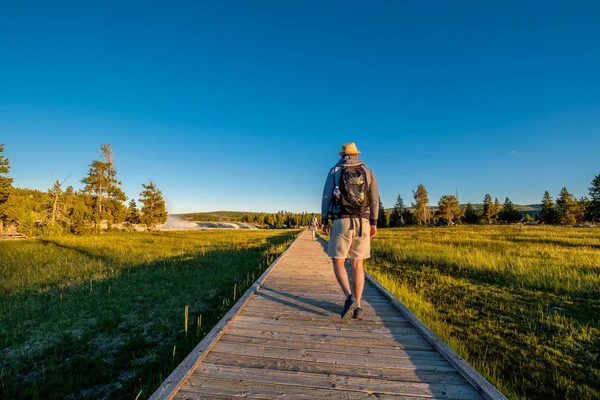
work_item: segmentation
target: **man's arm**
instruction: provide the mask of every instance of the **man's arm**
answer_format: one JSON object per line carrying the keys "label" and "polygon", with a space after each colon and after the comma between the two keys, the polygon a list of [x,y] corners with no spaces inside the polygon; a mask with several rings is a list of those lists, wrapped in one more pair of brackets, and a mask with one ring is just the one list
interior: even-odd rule
{"label": "man's arm", "polygon": [[328,174],[326,180],[323,191],[321,211],[322,221],[323,225],[328,225],[328,221],[330,209],[333,199],[334,184],[333,173],[333,168]]}
{"label": "man's arm", "polygon": [[369,170],[371,176],[370,185],[370,226],[376,226],[377,224],[379,209],[379,202],[380,200],[377,183],[373,172]]}

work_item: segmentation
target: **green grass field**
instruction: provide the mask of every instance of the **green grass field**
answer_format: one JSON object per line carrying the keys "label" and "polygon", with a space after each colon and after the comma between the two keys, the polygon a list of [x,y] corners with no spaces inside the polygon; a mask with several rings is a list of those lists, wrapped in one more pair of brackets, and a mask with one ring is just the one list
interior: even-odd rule
{"label": "green grass field", "polygon": [[[211,231],[188,232],[123,233],[85,236],[72,236],[0,242],[0,397],[8,399],[92,399],[97,398],[126,399],[147,398],[262,272],[285,248],[298,233],[289,231]],[[185,305],[189,306],[188,331],[184,331]]]}
{"label": "green grass field", "polygon": [[462,226],[450,228],[400,228],[380,230],[373,242],[372,257],[367,264],[367,270],[391,291],[434,331],[511,399],[600,399],[600,229],[517,226]]}

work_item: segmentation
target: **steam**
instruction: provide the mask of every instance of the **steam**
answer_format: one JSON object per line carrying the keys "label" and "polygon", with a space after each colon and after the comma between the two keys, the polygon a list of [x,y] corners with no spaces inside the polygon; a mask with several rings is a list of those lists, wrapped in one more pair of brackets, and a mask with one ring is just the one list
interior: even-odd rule
{"label": "steam", "polygon": [[197,229],[197,226],[195,222],[186,221],[179,217],[174,215],[168,215],[167,220],[162,227],[164,229]]}
{"label": "steam", "polygon": [[210,222],[188,221],[174,215],[168,215],[167,220],[164,225],[159,229],[164,230],[191,230],[214,229],[259,229],[260,226],[253,224],[238,222]]}

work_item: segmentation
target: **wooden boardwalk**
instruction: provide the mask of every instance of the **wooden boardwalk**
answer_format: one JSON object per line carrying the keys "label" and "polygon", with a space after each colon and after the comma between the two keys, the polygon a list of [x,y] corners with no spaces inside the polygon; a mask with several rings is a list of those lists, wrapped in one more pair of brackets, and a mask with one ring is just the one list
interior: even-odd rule
{"label": "wooden boardwalk", "polygon": [[341,320],[340,313],[344,299],[324,249],[326,244],[323,240],[313,241],[309,233],[305,231],[255,284],[170,376],[153,395],[152,399],[296,398],[301,399],[421,399],[425,398],[448,399],[504,399],[502,395],[445,345],[395,299],[370,278],[366,283],[362,304],[365,316],[363,320]]}

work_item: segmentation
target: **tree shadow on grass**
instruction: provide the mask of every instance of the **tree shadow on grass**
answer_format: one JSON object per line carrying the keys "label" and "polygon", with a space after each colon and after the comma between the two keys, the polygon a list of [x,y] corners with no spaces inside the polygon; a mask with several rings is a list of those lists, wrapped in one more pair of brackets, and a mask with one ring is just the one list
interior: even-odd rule
{"label": "tree shadow on grass", "polygon": [[[234,302],[232,286],[237,285],[238,294],[242,293],[268,265],[265,259],[275,246],[282,245],[290,240],[290,235],[285,233],[247,250],[210,250],[201,255],[176,256],[147,263],[124,266],[120,275],[67,288],[61,291],[52,290],[41,293],[20,293],[0,298],[0,331],[2,379],[3,386],[0,391],[5,398],[22,399],[38,398],[51,399],[63,399],[68,397],[126,399],[134,398],[141,388],[144,394],[140,398],[147,398],[212,327]],[[76,252],[90,259],[104,264],[113,262],[112,258],[84,248],[45,240],[45,244]],[[184,334],[184,307],[189,304],[188,332]],[[201,314],[201,326],[196,325]]]}
{"label": "tree shadow on grass", "polygon": [[[544,245],[552,245],[561,247],[572,248],[585,248],[600,249],[600,244],[588,243],[573,243],[567,239],[563,240],[557,239],[547,239],[533,238],[511,237],[505,237],[502,239],[515,243],[537,244]],[[576,238],[580,240],[582,238]]]}
{"label": "tree shadow on grass", "polygon": [[100,254],[93,252],[86,248],[77,246],[67,245],[61,243],[55,240],[49,239],[39,239],[40,242],[46,246],[52,246],[69,251],[74,251],[80,254],[89,259],[107,264],[110,264],[114,262],[114,259],[105,255]]}
{"label": "tree shadow on grass", "polygon": [[[392,266],[396,270],[405,273],[411,271],[420,275],[425,276],[429,274],[434,274],[444,275],[458,279],[464,279],[476,284],[485,284],[494,286],[500,289],[522,289],[538,291],[553,295],[560,295],[586,297],[593,297],[598,295],[593,292],[584,292],[577,293],[570,290],[557,288],[549,285],[544,285],[542,279],[540,284],[523,282],[523,278],[520,275],[512,274],[509,267],[502,271],[463,266],[454,262],[446,262],[443,260],[436,260],[434,264],[427,261],[420,261],[412,260],[407,262],[399,263],[389,259],[386,255],[376,254],[372,262],[378,264],[386,264]],[[596,273],[593,269],[581,267],[580,272]]]}

